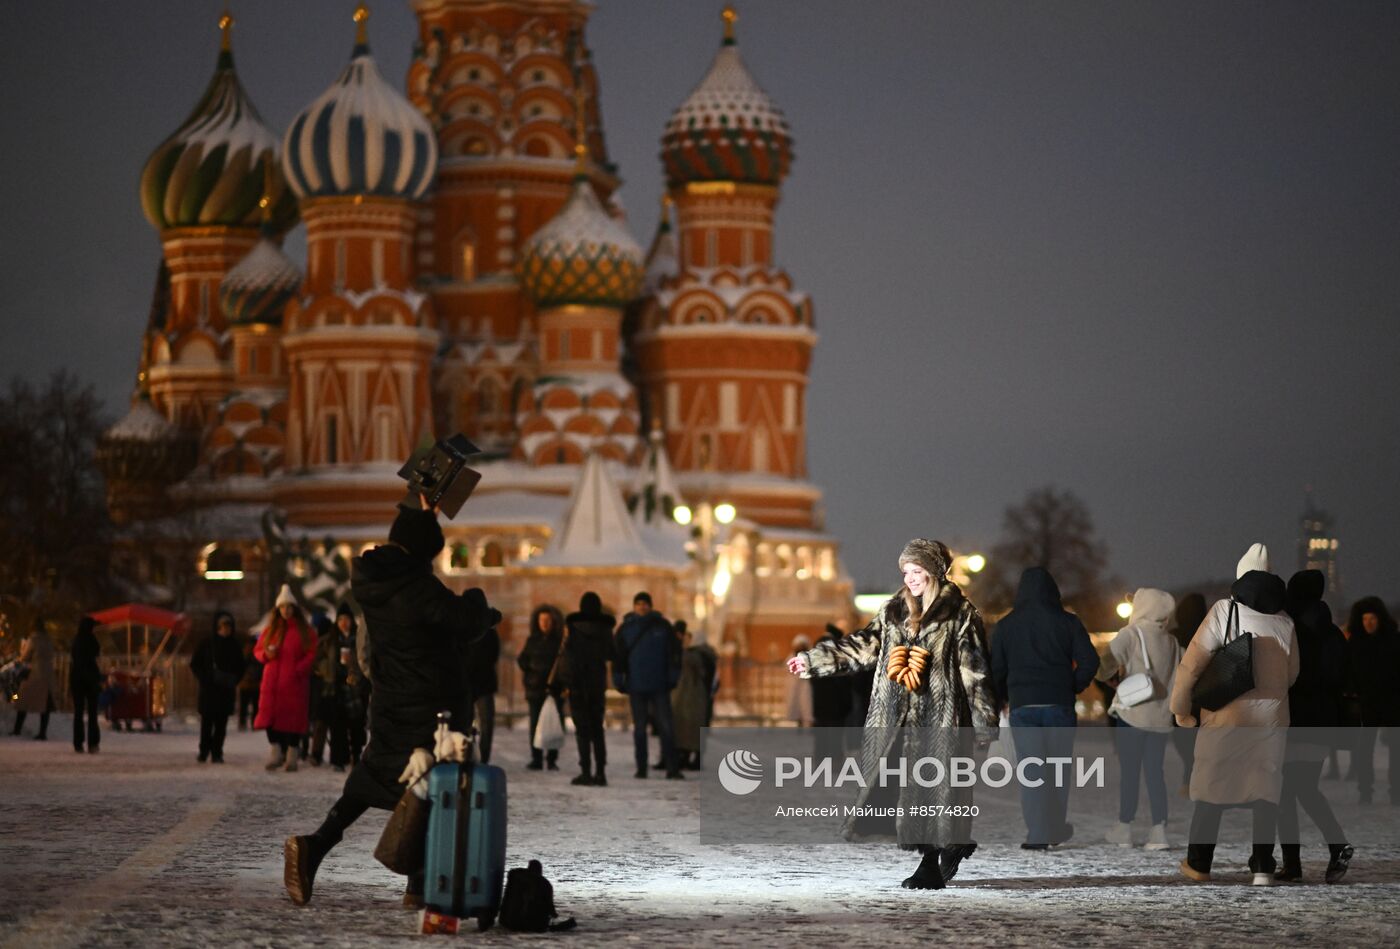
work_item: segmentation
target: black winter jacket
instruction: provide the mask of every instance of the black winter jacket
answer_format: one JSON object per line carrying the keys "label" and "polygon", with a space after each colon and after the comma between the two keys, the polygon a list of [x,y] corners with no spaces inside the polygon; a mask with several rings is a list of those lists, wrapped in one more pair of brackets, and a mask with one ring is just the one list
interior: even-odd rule
{"label": "black winter jacket", "polygon": [[470,646],[468,652],[468,683],[473,699],[495,694],[499,691],[498,670],[501,643],[498,631],[493,628]]}
{"label": "black winter jacket", "polygon": [[614,657],[613,632],[617,621],[610,614],[577,612],[569,615],[566,620],[569,636],[565,649],[570,673],[570,693],[581,698],[602,699],[607,689],[608,664]]}
{"label": "black winter jacket", "polygon": [[[1333,624],[1330,608],[1319,599],[1292,609],[1299,652],[1299,676],[1289,690],[1290,726],[1304,729],[1331,729],[1341,725],[1341,703],[1346,674],[1346,642],[1342,632]],[[1330,745],[1334,736],[1315,734],[1306,731],[1293,737]]]}
{"label": "black winter jacket", "polygon": [[71,662],[69,676],[70,689],[76,695],[100,689],[102,676],[98,663],[100,652],[100,646],[92,629],[94,625],[90,619],[86,619],[80,625],[71,646]]}
{"label": "black winter jacket", "polygon": [[468,688],[469,646],[499,621],[499,613],[489,606],[481,589],[472,588],[457,596],[433,572],[430,560],[414,557],[401,547],[392,544],[378,547],[354,559],[352,567],[352,592],[363,611],[370,646],[371,708],[376,743],[384,731],[402,731],[403,737],[419,735],[425,728],[430,736],[439,710],[451,710],[454,721],[470,721]]}
{"label": "black winter jacket", "polygon": [[230,716],[234,711],[237,687],[244,673],[245,661],[242,643],[236,633],[225,638],[213,633],[200,642],[191,660],[191,669],[199,684],[198,708],[201,715],[213,718]]}
{"label": "black winter jacket", "polygon": [[[542,697],[546,691],[557,697],[568,687],[569,675],[567,660],[561,654],[564,626],[562,615],[552,606],[536,607],[531,616],[529,634],[517,658],[517,662],[522,674],[522,685],[527,696]],[[539,620],[543,613],[548,613],[554,618],[549,633],[541,631]],[[553,681],[549,679],[553,671]]]}
{"label": "black winter jacket", "polygon": [[1021,577],[1013,610],[997,624],[991,643],[991,661],[993,685],[1000,702],[1014,708],[1030,705],[1072,706],[1078,693],[1090,684],[1098,668],[1100,660],[1081,621],[1062,607],[1060,592],[1049,572],[1043,568],[1035,567],[1026,570]]}

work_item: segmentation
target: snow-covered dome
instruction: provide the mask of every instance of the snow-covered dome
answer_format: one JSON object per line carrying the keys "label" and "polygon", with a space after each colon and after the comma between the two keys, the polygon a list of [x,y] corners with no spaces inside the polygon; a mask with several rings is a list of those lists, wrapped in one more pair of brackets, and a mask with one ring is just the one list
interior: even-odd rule
{"label": "snow-covered dome", "polygon": [[437,144],[430,123],[418,109],[384,80],[368,48],[365,24],[369,13],[362,4],[355,12],[358,34],[351,60],[334,83],[294,119],[284,138],[284,163],[288,181],[299,197],[369,194],[410,199],[419,199],[433,181],[437,163]]}
{"label": "snow-covered dome", "polygon": [[557,215],[534,233],[525,245],[521,265],[521,274],[526,290],[540,307],[576,304],[622,307],[634,300],[640,291],[643,275],[643,251],[624,226],[607,213],[587,177],[579,173],[575,177],[572,194]]}
{"label": "snow-covered dome", "polygon": [[662,140],[662,158],[670,186],[692,181],[724,180],[776,185],[786,176],[792,157],[792,141],[786,118],[754,79],[741,59],[733,34],[734,11],[730,7],[725,9],[726,32],[724,41],[705,77],[670,118]]}
{"label": "snow-covered dome", "polygon": [[228,272],[220,283],[219,301],[231,325],[256,323],[281,324],[283,307],[297,291],[302,281],[302,272],[273,240],[271,234],[265,233],[244,258]]}
{"label": "snow-covered dome", "polygon": [[272,165],[273,220],[280,232],[291,226],[297,217],[296,205],[277,169],[277,136],[266,126],[241,85],[234,68],[230,39],[233,18],[226,14],[220,20],[223,39],[215,73],[198,104],[183,124],[154,151],[143,168],[140,189],[143,212],[157,229],[194,226],[227,225],[257,226],[260,214],[259,202],[264,193],[267,166]]}
{"label": "snow-covered dome", "polygon": [[194,440],[187,434],[181,431],[152,406],[145,392],[141,392],[134,400],[127,414],[103,433],[98,442],[96,460],[108,482],[155,480],[174,481],[185,475],[194,464],[196,447]]}

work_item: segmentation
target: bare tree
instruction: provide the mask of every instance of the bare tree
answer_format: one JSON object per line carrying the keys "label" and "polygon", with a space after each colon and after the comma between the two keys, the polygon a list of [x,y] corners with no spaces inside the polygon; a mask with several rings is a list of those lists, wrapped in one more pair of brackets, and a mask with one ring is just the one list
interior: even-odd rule
{"label": "bare tree", "polygon": [[109,528],[102,479],[93,459],[97,441],[106,424],[93,386],[84,384],[62,369],[40,386],[15,378],[0,401],[0,527],[0,608],[11,633],[25,634],[35,615],[68,623],[101,602],[111,588],[108,568]]}
{"label": "bare tree", "polygon": [[1060,588],[1065,604],[1085,618],[1086,624],[1092,619],[1097,622],[1103,610],[1104,571],[1107,560],[1107,550],[1096,534],[1091,514],[1082,500],[1072,492],[1047,485],[1031,491],[1021,503],[1006,507],[1003,518],[1002,537],[989,556],[985,598],[990,611],[998,613],[1011,607],[1021,572],[1028,567],[1039,566],[1048,569]]}

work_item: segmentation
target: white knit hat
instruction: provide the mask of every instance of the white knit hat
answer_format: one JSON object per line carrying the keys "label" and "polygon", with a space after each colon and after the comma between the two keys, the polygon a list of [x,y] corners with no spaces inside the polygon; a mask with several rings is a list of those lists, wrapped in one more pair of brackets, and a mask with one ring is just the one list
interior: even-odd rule
{"label": "white knit hat", "polygon": [[275,607],[280,607],[285,604],[289,604],[295,606],[297,602],[291,590],[289,585],[284,583],[281,588],[275,602]]}
{"label": "white knit hat", "polygon": [[1269,572],[1270,568],[1268,550],[1264,543],[1254,543],[1239,561],[1237,567],[1237,579],[1252,571],[1258,571]]}

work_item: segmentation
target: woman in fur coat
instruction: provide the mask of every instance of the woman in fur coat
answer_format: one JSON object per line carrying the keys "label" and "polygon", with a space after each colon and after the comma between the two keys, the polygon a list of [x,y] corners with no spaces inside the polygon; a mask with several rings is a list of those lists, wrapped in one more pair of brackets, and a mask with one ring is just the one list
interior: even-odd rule
{"label": "woman in fur coat", "polygon": [[[838,641],[828,639],[788,660],[789,671],[804,678],[854,674],[875,668],[877,674],[865,724],[861,764],[864,787],[857,793],[856,809],[871,806],[884,791],[906,814],[895,820],[895,832],[901,849],[921,851],[922,859],[916,871],[901,884],[909,889],[940,889],[956,872],[959,862],[977,848],[971,837],[971,788],[951,788],[946,780],[928,789],[914,784],[896,789],[879,787],[880,759],[914,761],[928,757],[942,761],[946,772],[952,757],[972,757],[975,746],[989,744],[997,735],[998,706],[990,681],[983,625],[977,609],[946,576],[952,557],[944,544],[920,538],[908,542],[899,559],[905,585],[882,606],[868,626]],[[852,815],[842,827],[848,841],[864,833],[864,818]],[[938,816],[911,816],[910,807],[925,807]]]}

